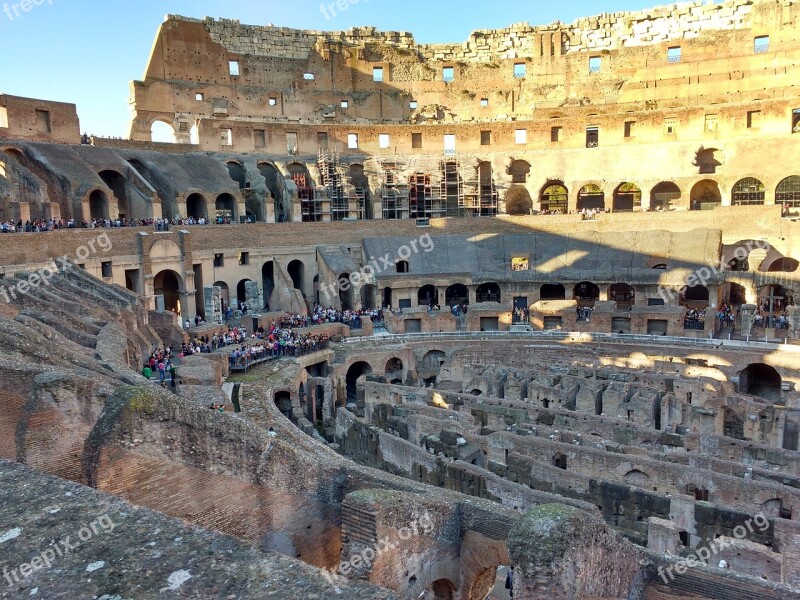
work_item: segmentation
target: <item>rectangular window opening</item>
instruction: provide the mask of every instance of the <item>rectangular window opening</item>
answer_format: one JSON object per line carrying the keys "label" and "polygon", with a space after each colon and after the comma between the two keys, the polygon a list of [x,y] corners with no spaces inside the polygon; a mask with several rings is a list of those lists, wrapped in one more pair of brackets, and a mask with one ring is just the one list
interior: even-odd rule
{"label": "rectangular window opening", "polygon": [[523,145],[527,143],[527,129],[516,129],[515,132],[515,143],[518,145]]}
{"label": "rectangular window opening", "polygon": [[482,98],[480,101],[480,106],[483,107],[487,107],[489,106],[489,102],[488,98]]}
{"label": "rectangular window opening", "polygon": [[422,134],[420,133],[412,133],[412,148],[417,149],[421,149],[422,147]]}
{"label": "rectangular window opening", "polygon": [[551,142],[557,142],[561,141],[562,137],[562,126],[555,126],[551,128]]}
{"label": "rectangular window opening", "polygon": [[714,132],[718,130],[719,115],[705,115],[705,132]]}
{"label": "rectangular window opening", "polygon": [[329,145],[328,136],[328,132],[317,132],[317,141],[319,149],[328,149]]}
{"label": "rectangular window opening", "polygon": [[103,278],[113,278],[113,267],[111,261],[101,262],[101,269]]}
{"label": "rectangular window opening", "polygon": [[677,63],[681,62],[682,54],[682,50],[680,46],[676,46],[668,48],[667,54],[667,58],[669,63]]}
{"label": "rectangular window opening", "polygon": [[37,129],[39,133],[51,133],[51,127],[50,112],[45,110],[36,110],[37,125]]}
{"label": "rectangular window opening", "polygon": [[0,107],[0,128],[8,128],[9,124],[8,123],[8,117],[7,108],[5,107]]}
{"label": "rectangular window opening", "polygon": [[601,56],[589,57],[589,69],[590,73],[598,73],[601,71],[602,61]]}
{"label": "rectangular window opening", "polygon": [[243,265],[249,265],[250,261],[249,252],[243,252],[240,254],[239,265],[245,266]]}
{"label": "rectangular window opening", "polygon": [[379,147],[382,149],[388,149],[390,146],[390,135],[388,134],[379,134]]}
{"label": "rectangular window opening", "polygon": [[349,106],[349,101],[347,100],[342,100],[340,104],[340,107],[344,109],[347,109]]}
{"label": "rectangular window opening", "polygon": [[450,82],[454,81],[455,76],[454,67],[443,67],[443,81]]}
{"label": "rectangular window opening", "polygon": [[378,82],[383,82],[384,80],[384,72],[383,67],[374,67],[373,70],[373,81]]}
{"label": "rectangular window opening", "polygon": [[351,149],[358,149],[359,145],[358,144],[358,134],[350,133],[352,134],[348,134],[348,148]]}
{"label": "rectangular window opening", "polygon": [[220,253],[221,254],[215,254],[214,259],[214,267],[224,267],[224,254]]}
{"label": "rectangular window opening", "polygon": [[239,61],[234,60],[230,60],[232,61],[229,61],[229,74],[232,76],[239,76],[240,74],[240,70]]}
{"label": "rectangular window opening", "polygon": [[298,141],[298,134],[293,132],[287,132],[286,137],[287,147],[287,151],[290,156],[296,156],[299,154]]}
{"label": "rectangular window opening", "polygon": [[228,128],[220,129],[221,144],[224,146],[233,146],[232,134],[232,130]]}
{"label": "rectangular window opening", "polygon": [[414,100],[413,100],[409,102],[409,108],[412,110],[416,110],[418,107],[418,102]]}
{"label": "rectangular window opening", "polygon": [[754,111],[747,111],[747,128],[758,128],[760,124],[761,116],[761,111],[756,110]]}
{"label": "rectangular window opening", "polygon": [[526,73],[527,67],[526,63],[515,63],[513,72],[515,78],[526,78]]}
{"label": "rectangular window opening", "polygon": [[[792,133],[800,133],[800,108],[795,108],[792,113]],[[0,113],[0,119],[3,117]]]}
{"label": "rectangular window opening", "polygon": [[758,54],[765,53],[769,51],[770,39],[768,35],[764,36],[758,36],[754,38],[754,53]]}
{"label": "rectangular window opening", "polygon": [[512,271],[529,271],[529,256],[524,257],[512,257],[511,266]]}
{"label": "rectangular window opening", "polygon": [[491,145],[491,131],[481,131],[481,144],[482,146],[486,146]]}
{"label": "rectangular window opening", "polygon": [[673,118],[669,118],[664,121],[664,133],[670,135],[675,134],[677,130],[677,119]]}
{"label": "rectangular window opening", "polygon": [[266,147],[266,141],[265,130],[254,130],[255,146],[257,148],[262,149]]}
{"label": "rectangular window opening", "polygon": [[599,146],[599,127],[586,127],[586,148],[595,148]]}
{"label": "rectangular window opening", "polygon": [[196,93],[195,97],[196,101],[203,101],[204,99],[204,94],[202,93]]}
{"label": "rectangular window opening", "polygon": [[635,121],[628,121],[624,123],[624,138],[632,138],[635,127]]}
{"label": "rectangular window opening", "polygon": [[275,97],[270,97],[268,100],[268,105],[271,106],[276,106],[277,104],[277,98]]}
{"label": "rectangular window opening", "polygon": [[455,155],[456,151],[456,134],[444,134],[444,153],[447,155]]}

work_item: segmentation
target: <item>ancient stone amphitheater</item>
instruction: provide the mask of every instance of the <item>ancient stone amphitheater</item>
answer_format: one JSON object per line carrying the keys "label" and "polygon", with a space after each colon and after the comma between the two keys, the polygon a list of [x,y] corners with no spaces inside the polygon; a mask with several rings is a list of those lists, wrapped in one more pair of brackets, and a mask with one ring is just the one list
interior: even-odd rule
{"label": "ancient stone amphitheater", "polygon": [[[513,599],[763,600],[800,598],[800,309],[794,303],[800,284],[800,93],[800,4],[791,0],[737,0],[714,4],[690,3],[537,26],[475,31],[463,45],[418,45],[409,32],[307,31],[168,16],[159,29],[145,78],[132,84],[131,140],[82,137],[75,106],[0,94],[0,225],[0,274],[0,598],[207,598],[500,600]],[[232,347],[179,357],[174,388],[141,375],[152,352],[242,327],[249,332],[313,313],[317,303],[336,311],[337,321],[293,329],[296,335],[328,336],[330,342],[253,364],[231,356]],[[175,144],[152,141],[157,125],[168,126]]]}

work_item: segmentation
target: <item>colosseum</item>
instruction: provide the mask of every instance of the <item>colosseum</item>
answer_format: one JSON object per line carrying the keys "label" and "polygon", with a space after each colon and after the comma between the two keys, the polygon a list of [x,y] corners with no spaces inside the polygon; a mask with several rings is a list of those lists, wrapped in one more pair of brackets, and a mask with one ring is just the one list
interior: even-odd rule
{"label": "colosseum", "polygon": [[565,23],[474,31],[464,43],[423,45],[409,32],[301,30],[168,15],[158,29],[144,77],[130,84],[131,121],[125,141],[82,134],[76,105],[0,94],[0,598],[101,599],[190,598],[320,600],[800,600],[800,304],[800,0],[697,0],[638,12],[603,14]]}

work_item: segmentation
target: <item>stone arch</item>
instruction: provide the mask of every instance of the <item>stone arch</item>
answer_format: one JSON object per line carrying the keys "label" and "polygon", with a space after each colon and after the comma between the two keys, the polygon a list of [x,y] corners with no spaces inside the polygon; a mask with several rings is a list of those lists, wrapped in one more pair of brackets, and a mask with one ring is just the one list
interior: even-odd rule
{"label": "stone arch", "polygon": [[140,218],[140,215],[134,216],[131,211],[132,207],[130,201],[127,191],[127,182],[124,176],[117,171],[108,169],[110,170],[99,171],[98,175],[112,192],[117,201],[118,211],[120,218],[133,219]]}
{"label": "stone arch", "polygon": [[681,288],[681,297],[685,305],[694,308],[703,308],[707,307],[710,300],[710,293],[708,287],[701,285],[694,286]]}
{"label": "stone arch", "polygon": [[440,350],[435,349],[427,352],[423,357],[420,366],[420,370],[424,372],[425,374],[433,372],[439,372],[447,357],[445,352]]}
{"label": "stone arch", "polygon": [[184,286],[182,278],[176,271],[165,269],[156,273],[153,280],[154,292],[155,296],[162,296],[164,300],[164,309],[176,313],[174,314],[182,315],[183,308],[180,301],[180,294]]}
{"label": "stone arch", "polygon": [[207,218],[208,212],[206,199],[201,193],[192,193],[187,197],[186,206],[186,215],[196,220],[203,218]]}
{"label": "stone arch", "polygon": [[632,469],[624,474],[623,479],[626,484],[641,487],[649,487],[651,479],[647,473],[637,469]]}
{"label": "stone arch", "polygon": [[268,162],[259,162],[257,166],[260,173],[265,180],[267,188],[271,195],[274,202],[274,206],[275,218],[277,222],[285,222],[289,220],[289,208],[284,206],[283,193],[284,185],[283,183],[284,179],[277,167],[273,164]]}
{"label": "stone arch", "polygon": [[540,300],[566,300],[566,291],[564,285],[559,283],[555,283],[553,284],[543,284],[540,288]]}
{"label": "stone arch", "polygon": [[650,196],[650,206],[651,210],[670,210],[679,203],[682,193],[680,188],[676,183],[669,181],[662,181],[652,188]]}
{"label": "stone arch", "polygon": [[418,305],[423,306],[432,306],[439,305],[439,294],[437,289],[434,285],[428,284],[418,289]]}
{"label": "stone arch", "polygon": [[722,196],[717,182],[710,179],[705,179],[695,184],[692,188],[690,194],[690,210],[709,210],[721,205],[722,200]]}
{"label": "stone arch", "polygon": [[608,299],[614,302],[632,305],[635,303],[635,289],[630,285],[626,283],[615,283],[609,287]]}
{"label": "stone arch", "polygon": [[175,130],[172,123],[162,118],[155,118],[150,125],[150,136],[152,142],[163,143],[176,143],[177,139]]}
{"label": "stone arch", "polygon": [[294,259],[287,265],[287,271],[293,283],[294,288],[299,290],[302,292],[304,290],[305,274],[305,264],[300,259]]}
{"label": "stone arch", "polygon": [[779,404],[782,400],[782,378],[778,371],[773,367],[764,363],[752,363],[739,372],[739,392],[742,393],[761,397]]}
{"label": "stone arch", "polygon": [[769,518],[777,518],[797,520],[800,516],[798,501],[789,494],[774,490],[762,490],[755,493],[753,500],[753,504],[762,507],[762,513]]}
{"label": "stone arch", "polygon": [[599,300],[600,296],[600,290],[598,286],[592,282],[586,281],[579,283],[574,286],[573,295],[574,298],[580,301],[585,301],[594,302]]}
{"label": "stone arch", "polygon": [[766,189],[763,183],[759,180],[753,177],[749,177],[738,180],[731,189],[731,205],[735,206],[740,205],[762,205],[765,203]]}
{"label": "stone arch", "polygon": [[378,289],[376,284],[366,284],[361,287],[360,296],[361,308],[365,310],[371,310],[375,308]]}
{"label": "stone arch", "polygon": [[402,383],[403,378],[404,366],[403,361],[397,357],[392,357],[386,362],[384,370],[386,380],[390,383]]}
{"label": "stone arch", "polygon": [[161,239],[152,244],[148,252],[150,259],[168,259],[178,261],[182,260],[183,254],[177,243],[171,240]]}
{"label": "stone arch", "polygon": [[605,210],[605,195],[600,185],[591,183],[582,187],[579,191],[577,197],[577,210],[581,210],[586,209]]}
{"label": "stone arch", "polygon": [[523,185],[512,185],[506,192],[504,198],[506,209],[506,213],[510,215],[530,215],[533,207],[533,202],[529,192]]}
{"label": "stone arch", "polygon": [[293,420],[294,417],[290,391],[285,390],[275,391],[274,400],[275,404],[279,411],[289,420]]}
{"label": "stone arch", "polygon": [[641,190],[636,184],[628,182],[623,182],[614,190],[612,209],[615,212],[630,212],[641,209],[641,200],[642,194]]}
{"label": "stone arch", "polygon": [[[250,279],[243,279],[238,282],[237,287],[237,307],[247,300],[246,283],[250,282]],[[248,306],[248,311],[255,310],[259,307],[252,307]]]}
{"label": "stone arch", "polygon": [[215,209],[216,213],[215,215],[218,222],[221,220],[227,220],[232,223],[235,222],[236,216],[236,200],[232,194],[228,193],[222,193],[217,198],[215,202]]}
{"label": "stone arch", "polygon": [[218,281],[213,284],[214,287],[219,287],[221,291],[221,299],[223,307],[223,312],[226,307],[230,305],[230,292],[229,287],[227,283],[223,281]]}
{"label": "stone arch", "polygon": [[268,306],[275,286],[274,277],[274,262],[271,260],[264,263],[261,270],[262,276],[262,285],[265,307]]}
{"label": "stone arch", "polygon": [[105,192],[99,189],[94,189],[89,195],[89,220],[101,219],[105,219],[109,218],[109,203],[108,198]]}
{"label": "stone arch", "polygon": [[469,304],[469,295],[467,287],[462,284],[458,283],[450,286],[446,289],[445,296],[445,302],[448,307],[456,306],[456,305],[460,306],[465,304]]}
{"label": "stone arch", "polygon": [[796,259],[788,257],[780,257],[772,262],[767,268],[767,272],[796,272],[800,266],[800,262]]}
{"label": "stone arch", "polygon": [[353,310],[354,306],[354,292],[353,285],[350,278],[350,273],[345,272],[337,276],[336,280],[337,280],[339,292],[339,299],[342,310]]}
{"label": "stone arch", "polygon": [[233,181],[237,182],[239,189],[245,189],[247,186],[247,172],[244,166],[239,161],[230,160],[225,163],[230,176]]}
{"label": "stone arch", "polygon": [[531,165],[528,161],[518,159],[511,162],[508,168],[508,173],[511,177],[513,184],[526,184],[531,170]]}
{"label": "stone arch", "polygon": [[787,207],[800,208],[800,176],[792,175],[779,182],[776,188],[775,197],[776,204],[781,204]]}
{"label": "stone arch", "polygon": [[369,362],[362,360],[354,362],[348,367],[345,378],[347,398],[347,404],[352,404],[356,402],[357,394],[357,381],[359,377],[371,375],[373,372],[373,367]]}
{"label": "stone arch", "polygon": [[488,282],[478,286],[476,293],[477,302],[501,302],[501,288],[496,282]]}
{"label": "stone arch", "polygon": [[540,208],[542,212],[568,214],[568,190],[562,181],[551,180],[545,184],[540,192]]}

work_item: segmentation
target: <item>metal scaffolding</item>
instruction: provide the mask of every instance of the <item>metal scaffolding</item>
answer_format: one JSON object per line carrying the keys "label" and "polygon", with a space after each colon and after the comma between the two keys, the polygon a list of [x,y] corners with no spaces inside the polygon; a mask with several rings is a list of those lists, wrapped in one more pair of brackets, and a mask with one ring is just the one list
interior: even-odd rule
{"label": "metal scaffolding", "polygon": [[365,190],[356,188],[349,185],[350,174],[347,165],[343,165],[340,161],[340,157],[337,151],[320,147],[318,157],[318,166],[321,176],[321,186],[314,191],[312,198],[308,199],[303,208],[303,221],[309,215],[309,220],[320,221],[339,221],[347,219],[355,219],[362,220],[365,216]]}

